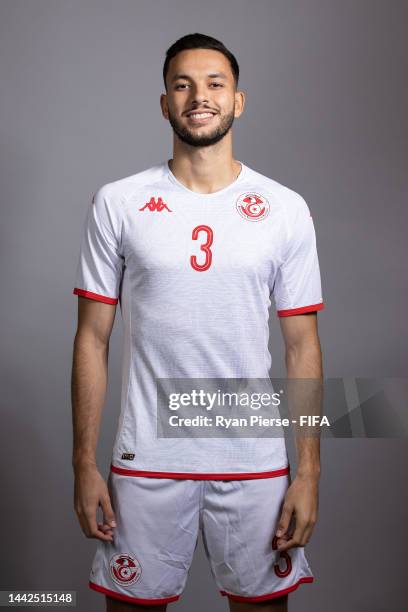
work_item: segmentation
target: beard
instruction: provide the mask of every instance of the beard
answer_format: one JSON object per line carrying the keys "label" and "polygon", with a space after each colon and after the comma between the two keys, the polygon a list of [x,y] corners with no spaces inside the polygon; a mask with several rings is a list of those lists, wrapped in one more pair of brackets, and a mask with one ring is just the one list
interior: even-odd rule
{"label": "beard", "polygon": [[229,132],[234,120],[234,109],[229,113],[222,115],[218,126],[211,131],[204,134],[197,132],[195,132],[179,122],[177,118],[168,110],[169,120],[174,132],[175,132],[182,142],[194,147],[205,147],[213,145],[220,141]]}

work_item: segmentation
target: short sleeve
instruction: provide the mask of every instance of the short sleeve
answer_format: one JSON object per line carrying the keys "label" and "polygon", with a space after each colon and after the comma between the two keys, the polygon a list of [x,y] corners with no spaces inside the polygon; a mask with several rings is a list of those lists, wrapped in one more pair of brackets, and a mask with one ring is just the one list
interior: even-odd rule
{"label": "short sleeve", "polygon": [[283,260],[277,271],[273,288],[274,298],[278,317],[302,314],[317,311],[324,308],[322,296],[321,281],[318,257],[316,245],[316,236],[312,217],[308,206],[302,198],[295,217],[289,224],[289,238],[283,254]]}
{"label": "short sleeve", "polygon": [[90,298],[95,300],[114,305],[118,303],[119,291],[123,268],[123,257],[121,253],[121,221],[119,213],[107,197],[106,188],[102,187],[95,195],[88,209],[83,232],[79,258],[76,274],[74,294]]}

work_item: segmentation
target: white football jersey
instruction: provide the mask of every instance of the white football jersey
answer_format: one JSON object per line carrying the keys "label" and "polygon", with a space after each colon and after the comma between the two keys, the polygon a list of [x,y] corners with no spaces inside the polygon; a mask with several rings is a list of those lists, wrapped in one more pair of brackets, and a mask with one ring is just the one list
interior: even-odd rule
{"label": "white football jersey", "polygon": [[124,328],[121,410],[112,458],[112,470],[122,474],[176,478],[221,479],[272,477],[287,472],[288,462],[284,438],[216,438],[163,438],[156,435],[157,394],[156,378],[269,378],[271,365],[268,318],[272,294],[279,317],[317,311],[323,308],[319,267],[313,222],[307,203],[298,193],[242,164],[241,172],[232,184],[214,193],[202,194],[190,190],[175,177],[167,161],[139,173],[108,184],[97,191],[88,209],[77,271],[74,294],[111,304],[120,304]]}

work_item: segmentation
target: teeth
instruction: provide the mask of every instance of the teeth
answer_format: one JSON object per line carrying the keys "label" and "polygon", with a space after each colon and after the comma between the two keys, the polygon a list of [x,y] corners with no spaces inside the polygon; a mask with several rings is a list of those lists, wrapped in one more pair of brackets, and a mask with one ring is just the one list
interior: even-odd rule
{"label": "teeth", "polygon": [[211,117],[212,115],[212,113],[201,113],[197,114],[191,114],[188,116],[195,118],[202,118]]}

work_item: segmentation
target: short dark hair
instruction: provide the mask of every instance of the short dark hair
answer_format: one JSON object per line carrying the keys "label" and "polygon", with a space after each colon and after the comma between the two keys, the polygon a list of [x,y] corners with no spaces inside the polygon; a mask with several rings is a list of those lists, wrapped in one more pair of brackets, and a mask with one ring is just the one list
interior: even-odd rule
{"label": "short dark hair", "polygon": [[239,66],[235,57],[225,46],[222,42],[210,36],[198,33],[186,35],[179,39],[170,46],[166,53],[166,57],[163,67],[163,78],[165,87],[167,91],[166,78],[170,60],[181,51],[189,49],[212,49],[221,52],[229,61],[234,78],[236,88],[238,86],[239,74]]}

